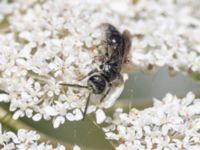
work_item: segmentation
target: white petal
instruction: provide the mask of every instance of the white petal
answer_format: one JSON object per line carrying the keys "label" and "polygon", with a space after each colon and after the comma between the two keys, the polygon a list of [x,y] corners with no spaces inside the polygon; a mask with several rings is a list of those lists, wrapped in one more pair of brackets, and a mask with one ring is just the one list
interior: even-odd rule
{"label": "white petal", "polygon": [[31,118],[33,113],[33,110],[28,108],[27,108],[25,112],[26,112],[26,116],[29,118]]}
{"label": "white petal", "polygon": [[70,121],[74,121],[75,119],[73,114],[71,113],[67,113],[66,118]]}
{"label": "white petal", "polygon": [[16,120],[20,117],[23,117],[24,116],[24,112],[23,112],[20,110],[19,110],[15,112],[13,116],[13,119]]}
{"label": "white petal", "polygon": [[83,115],[81,111],[79,110],[81,109],[75,109],[73,112],[73,113],[75,116],[74,115],[75,118],[74,119],[78,121],[79,120],[83,119]]}
{"label": "white petal", "polygon": [[80,150],[82,149],[78,146],[76,144],[73,148],[73,150]]}
{"label": "white petal", "polygon": [[99,124],[103,123],[106,118],[106,116],[103,110],[102,109],[98,109],[96,112],[96,120],[97,124]]}
{"label": "white petal", "polygon": [[62,116],[58,116],[53,122],[54,129],[55,128],[57,128],[61,125],[59,124],[63,124],[65,122],[65,118]]}
{"label": "white petal", "polygon": [[40,121],[42,117],[43,116],[39,113],[36,114],[31,118],[35,121]]}
{"label": "white petal", "polygon": [[9,102],[9,95],[5,94],[0,94],[0,102]]}
{"label": "white petal", "polygon": [[59,113],[55,110],[57,109],[54,109],[54,108],[50,106],[46,106],[44,109],[45,113],[50,116],[55,116]]}

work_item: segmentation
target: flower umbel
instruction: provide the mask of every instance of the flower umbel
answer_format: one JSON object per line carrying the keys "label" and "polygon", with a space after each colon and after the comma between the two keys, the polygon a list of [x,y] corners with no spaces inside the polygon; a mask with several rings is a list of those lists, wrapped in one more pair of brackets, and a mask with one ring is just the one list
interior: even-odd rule
{"label": "flower umbel", "polygon": [[16,135],[15,133],[9,131],[7,132],[2,130],[1,123],[0,125],[0,149],[3,150],[11,150],[15,149],[22,150],[58,150],[65,150],[65,148],[63,145],[59,145],[56,147],[54,147],[50,144],[45,143],[43,142],[39,142],[39,140],[40,136],[34,131],[27,131],[23,129],[19,129]]}
{"label": "flower umbel", "polygon": [[[192,72],[200,73],[200,65],[199,48],[200,38],[197,36],[200,31],[199,14],[199,1],[179,0],[173,1],[157,0],[141,0],[134,2],[131,0],[106,0],[102,1],[96,0],[78,0],[74,1],[58,0],[50,0],[10,1],[2,0],[0,3],[0,27],[3,26],[0,35],[0,89],[6,92],[0,95],[0,101],[5,102],[10,102],[10,110],[14,112],[14,119],[25,116],[38,121],[42,118],[49,120],[53,120],[54,128],[65,122],[65,120],[75,121],[83,119],[82,113],[89,91],[60,86],[59,82],[70,83],[77,83],[85,85],[87,80],[79,81],[80,78],[84,76],[93,69],[97,68],[102,61],[94,59],[98,56],[102,55],[102,31],[98,30],[98,26],[103,23],[109,23],[114,25],[121,31],[126,29],[130,31],[132,38],[132,46],[127,67],[136,67],[140,69],[148,69],[157,66],[167,66],[172,70],[191,73]],[[99,107],[108,108],[113,104],[123,90],[123,84],[118,89],[114,89],[102,105],[94,97],[87,111],[92,112],[99,110]]]}
{"label": "flower umbel", "polygon": [[179,149],[188,150],[190,149],[195,150],[200,149],[200,99],[196,98],[193,93],[188,93],[186,97],[180,99],[175,96],[168,94],[161,100],[154,99],[154,106],[150,108],[140,111],[134,108],[129,111],[129,113],[125,113],[122,109],[117,109],[113,116],[113,118],[107,117],[106,121],[109,125],[103,129],[106,135],[107,139],[117,142],[116,150],[149,150],[153,149],[158,150],[162,149],[171,150],[181,150]]}

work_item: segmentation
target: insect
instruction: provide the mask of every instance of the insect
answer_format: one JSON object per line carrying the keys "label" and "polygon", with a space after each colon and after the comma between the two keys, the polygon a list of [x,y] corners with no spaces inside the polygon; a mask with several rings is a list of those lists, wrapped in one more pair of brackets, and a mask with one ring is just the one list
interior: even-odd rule
{"label": "insect", "polygon": [[86,115],[87,111],[87,110],[90,100],[91,94],[98,94],[102,95],[102,96],[100,100],[101,103],[109,92],[110,92],[112,85],[113,82],[118,79],[122,79],[120,72],[121,72],[122,66],[125,61],[126,61],[129,50],[131,45],[130,34],[126,29],[122,34],[112,25],[107,23],[106,23],[101,25],[101,26],[105,32],[105,36],[103,42],[105,46],[105,58],[101,65],[100,64],[99,70],[97,69],[93,70],[87,74],[84,78],[88,77],[87,81],[87,85],[71,84],[65,83],[61,83],[61,85],[66,86],[78,88],[84,88],[89,90],[90,91],[88,96],[83,114],[83,121]]}

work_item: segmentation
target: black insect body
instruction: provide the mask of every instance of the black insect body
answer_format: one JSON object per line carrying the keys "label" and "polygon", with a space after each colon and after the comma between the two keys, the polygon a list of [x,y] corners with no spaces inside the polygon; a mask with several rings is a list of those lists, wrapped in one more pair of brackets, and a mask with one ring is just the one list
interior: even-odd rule
{"label": "black insect body", "polygon": [[108,81],[104,78],[104,75],[103,77],[101,73],[99,74],[92,75],[91,78],[90,76],[87,83],[88,87],[91,87],[93,93],[96,94],[100,94],[104,92],[106,88],[107,84]]}
{"label": "black insect body", "polygon": [[120,74],[122,66],[122,65],[125,61],[129,50],[131,45],[130,36],[129,32],[128,31],[124,31],[122,35],[113,25],[109,24],[102,24],[102,26],[105,31],[105,37],[104,42],[105,46],[106,54],[104,62],[100,65],[101,70],[99,71],[96,69],[92,71],[86,76],[83,78],[88,77],[87,84],[87,86],[84,86],[76,84],[71,84],[61,83],[61,85],[70,86],[80,88],[85,88],[90,90],[91,91],[87,99],[86,105],[83,114],[83,119],[84,119],[87,112],[87,109],[89,104],[91,93],[97,94],[101,94],[103,95],[100,101],[101,103],[103,100],[110,91],[112,84],[112,82],[118,78],[119,79],[121,78],[121,74]]}

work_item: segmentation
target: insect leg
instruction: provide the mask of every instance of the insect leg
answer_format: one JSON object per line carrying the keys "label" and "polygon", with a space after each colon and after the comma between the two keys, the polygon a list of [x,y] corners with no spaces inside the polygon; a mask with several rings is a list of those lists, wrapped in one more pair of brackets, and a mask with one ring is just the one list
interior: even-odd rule
{"label": "insect leg", "polygon": [[87,98],[85,108],[83,114],[83,119],[81,120],[84,120],[86,115],[89,104],[91,95],[91,92],[90,92]]}
{"label": "insect leg", "polygon": [[112,84],[110,82],[108,89],[105,94],[101,97],[100,102],[101,103],[102,103],[106,96],[107,96],[111,89]]}
{"label": "insect leg", "polygon": [[77,84],[72,84],[64,83],[60,83],[60,85],[64,86],[68,86],[78,88],[83,88],[88,89],[90,87],[86,86],[85,86]]}
{"label": "insect leg", "polygon": [[84,76],[77,80],[80,81],[86,78],[96,72],[98,72],[98,70],[96,69],[92,69],[94,70],[91,70],[88,74]]}
{"label": "insect leg", "polygon": [[128,60],[127,56],[130,50],[131,46],[131,33],[127,30],[125,30],[122,35],[123,39],[125,43],[124,53],[123,60],[124,64],[127,60],[128,62]]}

